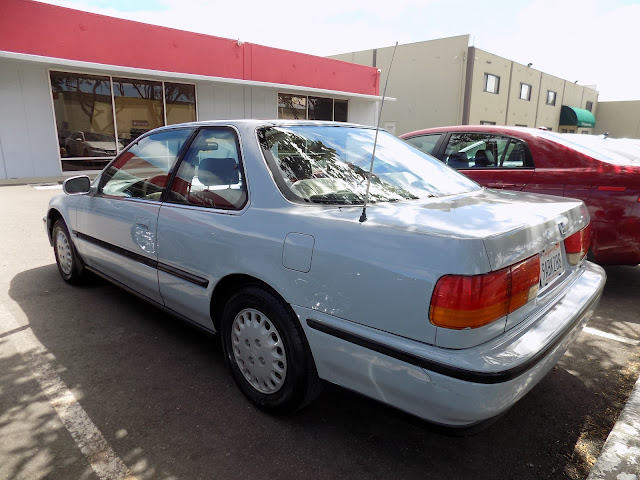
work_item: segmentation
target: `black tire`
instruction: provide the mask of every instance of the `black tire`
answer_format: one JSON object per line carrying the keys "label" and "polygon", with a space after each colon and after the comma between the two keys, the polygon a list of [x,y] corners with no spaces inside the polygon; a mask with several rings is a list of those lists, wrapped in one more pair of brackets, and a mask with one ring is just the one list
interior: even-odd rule
{"label": "black tire", "polygon": [[73,284],[81,284],[84,278],[84,266],[76,250],[64,220],[60,218],[54,222],[52,232],[53,248],[57,266],[61,276],[67,282]]}
{"label": "black tire", "polygon": [[222,347],[234,381],[245,396],[259,408],[270,413],[279,414],[291,413],[307,405],[319,394],[322,386],[304,332],[291,308],[278,297],[266,289],[256,286],[247,286],[232,296],[225,306],[221,324]]}

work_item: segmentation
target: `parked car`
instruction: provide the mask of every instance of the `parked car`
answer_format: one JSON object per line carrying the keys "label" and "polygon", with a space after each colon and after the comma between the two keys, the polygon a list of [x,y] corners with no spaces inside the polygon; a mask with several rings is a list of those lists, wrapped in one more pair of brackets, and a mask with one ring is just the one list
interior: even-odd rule
{"label": "parked car", "polygon": [[[115,156],[117,152],[115,139],[113,135],[108,134],[84,131],[78,131],[71,134],[65,141],[65,147],[67,155],[71,157],[96,157]],[[123,145],[118,141],[118,148],[122,149]]]}
{"label": "parked car", "polygon": [[640,261],[640,165],[638,161],[605,148],[589,140],[587,135],[569,135],[528,128],[493,126],[458,126],[426,129],[401,135],[408,143],[433,156],[488,188],[547,194],[584,200],[592,219],[591,259],[600,264],[622,264],[637,265]]}
{"label": "parked car", "polygon": [[[160,128],[143,135],[116,157],[92,183],[86,175],[65,180],[64,193],[52,198],[44,221],[62,279],[78,284],[87,271],[98,274],[159,307],[210,332],[220,332],[225,357],[237,386],[256,406],[271,412],[291,412],[315,398],[323,379],[442,425],[468,427],[498,416],[520,399],[553,367],[593,313],[605,282],[604,270],[584,259],[588,248],[589,214],[580,200],[488,190],[385,132],[379,133],[372,173],[369,172],[376,129],[343,123],[241,120],[192,123]],[[361,218],[369,180],[370,188],[366,218]]]}
{"label": "parked car", "polygon": [[619,138],[607,137],[600,135],[589,135],[561,134],[569,142],[575,143],[598,152],[602,152],[614,161],[618,161],[623,164],[628,163],[629,160],[635,162],[634,165],[640,165],[640,140],[625,138]]}

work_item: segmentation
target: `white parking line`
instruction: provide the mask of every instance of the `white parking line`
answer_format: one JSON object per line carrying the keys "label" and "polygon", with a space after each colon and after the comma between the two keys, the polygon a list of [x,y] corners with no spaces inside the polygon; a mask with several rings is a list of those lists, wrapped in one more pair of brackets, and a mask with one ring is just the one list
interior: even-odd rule
{"label": "white parking line", "polygon": [[587,333],[605,338],[610,339],[623,343],[636,346],[640,345],[640,341],[626,338],[613,334],[605,332],[595,329],[589,327],[585,327],[583,331]]}
{"label": "white parking line", "polygon": [[56,373],[54,369],[45,357],[46,350],[29,329],[20,330],[20,326],[13,315],[0,303],[0,325],[9,331],[18,330],[8,337],[18,350],[61,420],[82,452],[87,458],[98,477],[105,480],[136,479],[126,466],[109,445],[99,430],[82,408],[73,394]]}

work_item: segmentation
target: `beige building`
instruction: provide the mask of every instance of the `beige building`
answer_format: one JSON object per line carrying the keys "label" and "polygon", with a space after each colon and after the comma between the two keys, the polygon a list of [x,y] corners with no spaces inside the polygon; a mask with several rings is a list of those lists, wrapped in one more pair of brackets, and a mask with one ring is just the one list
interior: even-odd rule
{"label": "beige building", "polygon": [[[491,124],[536,127],[544,127],[554,131],[580,133],[593,133],[598,94],[594,87],[584,86],[545,73],[533,68],[469,46],[469,35],[440,39],[397,46],[386,96],[397,98],[395,102],[385,103],[380,125],[397,135],[419,129],[438,126],[465,124]],[[332,56],[331,58],[377,67],[381,70],[381,89],[385,84],[394,47],[381,48]]]}
{"label": "beige building", "polygon": [[613,137],[622,138],[631,138],[640,139],[640,101],[612,101],[608,102],[601,102],[598,106],[598,115],[597,124],[595,130],[595,134],[602,134],[607,133]]}

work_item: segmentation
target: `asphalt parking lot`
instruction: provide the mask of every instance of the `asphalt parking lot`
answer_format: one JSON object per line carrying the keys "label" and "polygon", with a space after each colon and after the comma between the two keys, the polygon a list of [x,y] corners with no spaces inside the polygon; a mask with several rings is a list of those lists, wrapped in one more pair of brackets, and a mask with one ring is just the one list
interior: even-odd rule
{"label": "asphalt parking lot", "polygon": [[0,304],[0,479],[72,479],[115,478],[113,471],[139,479],[349,478],[512,479],[586,479],[640,372],[640,267],[607,267],[608,281],[600,306],[583,333],[547,377],[494,425],[473,437],[451,437],[417,419],[330,384],[312,405],[290,417],[271,417],[252,407],[237,389],[226,369],[218,339],[193,329],[115,287],[97,280],[85,287],[71,287],[60,279],[41,221],[48,199],[60,189],[38,189],[33,186],[0,186],[1,215]]}

